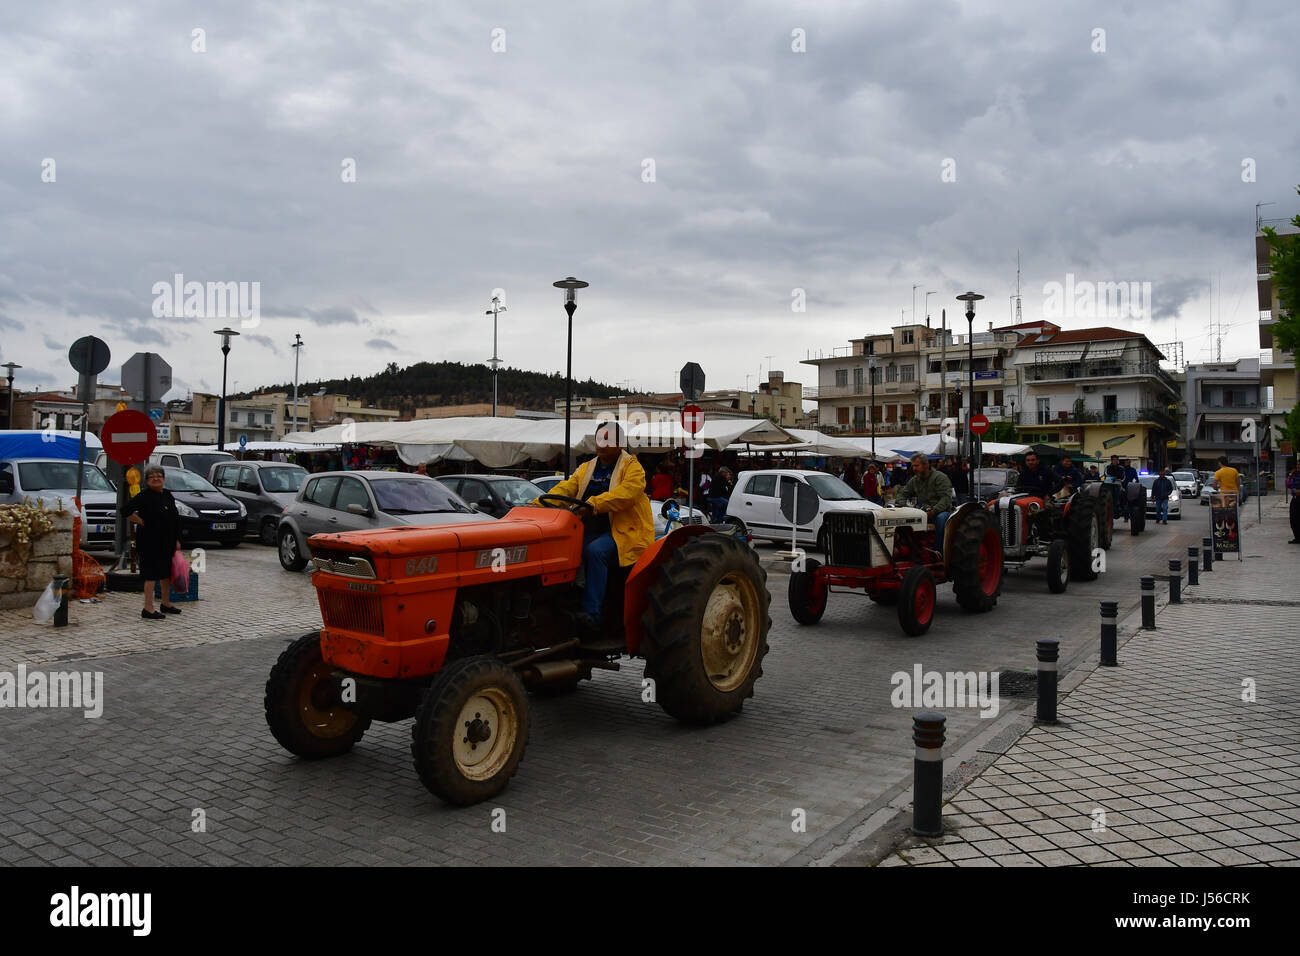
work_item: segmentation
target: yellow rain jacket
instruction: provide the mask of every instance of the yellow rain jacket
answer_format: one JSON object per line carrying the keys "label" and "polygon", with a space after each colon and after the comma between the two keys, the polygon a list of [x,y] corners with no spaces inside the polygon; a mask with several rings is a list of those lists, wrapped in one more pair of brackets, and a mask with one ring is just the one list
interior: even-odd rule
{"label": "yellow rain jacket", "polygon": [[[653,542],[655,531],[650,501],[647,495],[644,469],[633,455],[623,450],[615,463],[608,492],[590,498],[586,502],[597,513],[609,514],[612,536],[616,544],[620,566],[632,565]],[[593,458],[581,464],[572,476],[552,487],[549,493],[579,499],[586,490],[597,459]]]}

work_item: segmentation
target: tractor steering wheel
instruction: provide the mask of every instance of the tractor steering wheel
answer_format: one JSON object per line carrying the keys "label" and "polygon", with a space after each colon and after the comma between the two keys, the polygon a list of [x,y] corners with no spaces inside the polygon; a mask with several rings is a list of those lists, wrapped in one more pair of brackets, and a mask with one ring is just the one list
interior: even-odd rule
{"label": "tractor steering wheel", "polygon": [[[536,500],[544,507],[561,507],[586,506],[587,503],[581,500],[561,495],[549,493],[542,493]],[[554,504],[551,502],[560,502],[561,504]]]}

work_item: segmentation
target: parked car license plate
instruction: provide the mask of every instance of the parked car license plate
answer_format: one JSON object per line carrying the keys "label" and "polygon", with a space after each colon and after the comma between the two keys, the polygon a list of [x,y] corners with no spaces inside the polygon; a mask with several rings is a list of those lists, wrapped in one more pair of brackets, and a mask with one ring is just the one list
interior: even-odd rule
{"label": "parked car license plate", "polygon": [[233,530],[237,527],[237,523],[215,523],[210,527],[214,531],[226,531]]}
{"label": "parked car license plate", "polygon": [[113,533],[115,529],[113,525],[96,524],[92,526],[92,533],[98,534],[109,533]]}

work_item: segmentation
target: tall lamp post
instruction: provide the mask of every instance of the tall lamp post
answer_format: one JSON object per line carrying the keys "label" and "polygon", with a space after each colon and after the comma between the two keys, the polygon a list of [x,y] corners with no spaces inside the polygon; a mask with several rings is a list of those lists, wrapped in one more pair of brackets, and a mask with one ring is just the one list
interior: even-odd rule
{"label": "tall lamp post", "polygon": [[499,296],[494,295],[491,301],[493,307],[484,313],[493,315],[493,356],[489,360],[489,364],[492,369],[493,392],[492,417],[498,417],[498,383],[497,372],[500,362],[497,353],[497,327],[498,313],[507,311],[507,307],[501,305]]}
{"label": "tall lamp post", "polygon": [[233,336],[238,336],[240,333],[227,327],[220,330],[215,330],[214,334],[221,336],[221,350],[223,354],[223,367],[222,388],[220,398],[218,414],[218,451],[224,451],[224,444],[226,410],[226,392],[228,357],[230,350],[230,341]]}
{"label": "tall lamp post", "polygon": [[291,346],[295,351],[295,366],[293,400],[293,430],[296,434],[298,430],[298,396],[299,364],[300,350],[304,345],[300,333],[295,333],[295,340]]}
{"label": "tall lamp post", "polygon": [[21,365],[10,361],[0,366],[7,369],[8,395],[8,404],[6,424],[6,428],[10,430],[14,430],[13,419],[14,377],[14,371],[22,367]]}
{"label": "tall lamp post", "polygon": [[576,290],[588,287],[589,283],[570,276],[553,283],[554,287],[565,290],[564,305],[568,318],[566,375],[565,434],[565,474],[566,480],[571,474],[571,416],[572,392],[572,320],[576,307]]}
{"label": "tall lamp post", "polygon": [[869,411],[871,424],[871,452],[874,461],[876,455],[875,440],[875,401],[876,361],[873,355],[869,360],[868,366],[870,382],[871,406]]}
{"label": "tall lamp post", "polygon": [[972,418],[975,413],[973,400],[974,382],[973,355],[973,322],[975,315],[975,303],[985,297],[969,291],[955,298],[966,303],[966,317],[968,321],[968,403],[966,426],[966,433],[970,462],[970,481],[974,483],[977,465],[974,436],[970,428]]}

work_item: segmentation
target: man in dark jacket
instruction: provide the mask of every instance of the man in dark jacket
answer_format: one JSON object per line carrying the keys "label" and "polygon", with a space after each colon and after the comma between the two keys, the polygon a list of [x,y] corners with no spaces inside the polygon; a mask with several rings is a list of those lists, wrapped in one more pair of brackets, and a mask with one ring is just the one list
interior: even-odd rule
{"label": "man in dark jacket", "polygon": [[1156,510],[1156,523],[1168,525],[1168,509],[1170,497],[1174,490],[1174,484],[1166,474],[1167,469],[1162,467],[1158,477],[1154,480],[1151,491]]}
{"label": "man in dark jacket", "polygon": [[1046,467],[1043,467],[1037,454],[1031,450],[1025,455],[1025,467],[1019,471],[1016,486],[1016,491],[1024,491],[1044,498],[1048,497],[1059,488],[1059,482]]}
{"label": "man in dark jacket", "polygon": [[1074,490],[1078,490],[1083,484],[1083,476],[1073,464],[1072,459],[1068,456],[1064,456],[1061,461],[1053,470],[1055,477],[1063,484],[1069,484]]}

